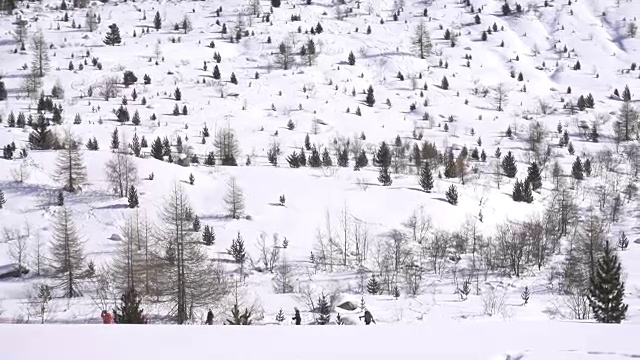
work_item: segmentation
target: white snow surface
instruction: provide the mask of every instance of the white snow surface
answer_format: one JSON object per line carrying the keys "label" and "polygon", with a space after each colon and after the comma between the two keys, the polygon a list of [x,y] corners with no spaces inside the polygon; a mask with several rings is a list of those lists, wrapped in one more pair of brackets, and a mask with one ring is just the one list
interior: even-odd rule
{"label": "white snow surface", "polygon": [[[80,360],[89,358],[97,360],[140,357],[159,360],[180,358],[257,359],[307,360],[324,359],[328,353],[341,358],[358,359],[381,359],[392,358],[407,359],[502,360],[621,360],[640,357],[640,346],[629,336],[640,330],[637,325],[603,326],[561,322],[546,324],[521,322],[517,323],[490,322],[482,323],[437,322],[430,325],[383,326],[362,328],[350,327],[303,327],[260,326],[252,327],[220,326],[196,326],[179,328],[174,326],[88,325],[46,325],[40,326],[0,325],[0,355],[3,359],[26,360],[38,358]],[[69,338],[75,343],[70,347],[60,345]],[[28,343],[27,339],[37,339],[37,346]]]}
{"label": "white snow surface", "polygon": [[[240,231],[252,258],[258,258],[255,240],[263,233],[290,241],[285,255],[296,267],[296,288],[310,283],[317,292],[350,294],[359,302],[357,272],[352,267],[314,274],[309,261],[317,230],[325,231],[327,215],[337,233],[339,212],[347,208],[353,222],[366,224],[373,239],[399,228],[416,209],[422,208],[437,229],[458,230],[466,223],[475,225],[480,233],[489,236],[498,224],[539,214],[553,189],[549,164],[545,170],[544,186],[531,205],[511,201],[512,178],[497,187],[491,177],[496,146],[516,154],[519,179],[527,173],[526,130],[533,119],[545,124],[549,144],[558,144],[557,124],[561,123],[571,134],[575,155],[555,146],[551,150],[568,174],[575,157],[613,148],[613,119],[600,124],[601,142],[593,143],[582,139],[578,125],[602,113],[615,114],[621,103],[610,95],[628,84],[636,105],[640,90],[639,72],[620,73],[634,61],[640,63],[640,39],[626,37],[624,29],[630,18],[640,15],[640,2],[605,0],[552,1],[549,8],[522,0],[526,13],[519,17],[501,17],[499,0],[470,1],[477,8],[484,5],[481,25],[474,25],[472,16],[455,0],[430,0],[428,26],[437,55],[422,61],[412,54],[410,36],[426,2],[408,0],[397,22],[391,21],[392,0],[373,1],[371,16],[364,3],[356,16],[337,21],[330,0],[314,0],[312,6],[287,1],[272,14],[273,26],[254,19],[251,35],[236,45],[220,38],[214,10],[223,5],[221,19],[231,30],[244,1],[142,1],[93,5],[103,21],[93,34],[84,30],[84,10],[69,10],[70,17],[83,26],[79,31],[58,20],[64,12],[54,9],[58,2],[45,0],[20,10],[30,21],[30,31],[40,27],[51,45],[52,69],[43,80],[46,92],[59,80],[66,91],[62,126],[54,126],[56,132],[68,128],[84,142],[96,136],[100,151],[83,151],[89,177],[81,192],[65,197],[85,245],[85,254],[99,266],[109,264],[117,243],[113,238],[133,210],[127,208],[125,199],[111,195],[103,164],[113,156],[108,144],[114,128],[129,139],[135,132],[150,142],[157,137],[182,138],[202,159],[213,147],[211,138],[201,145],[201,129],[205,123],[212,134],[222,127],[231,127],[237,134],[241,150],[238,167],[180,166],[148,158],[135,159],[141,180],[138,185],[141,212],[153,219],[171,185],[195,176],[195,185],[183,184],[195,213],[216,231],[216,244],[206,250],[211,258],[228,258],[226,250]],[[377,321],[377,326],[299,329],[283,326],[185,328],[110,326],[0,326],[0,358],[13,360],[38,358],[103,359],[130,357],[132,348],[146,358],[202,357],[304,359],[326,358],[326,352],[350,358],[387,357],[461,359],[622,359],[640,357],[640,345],[633,340],[640,322],[640,245],[633,215],[638,205],[636,200],[625,206],[622,219],[607,230],[612,242],[623,229],[631,241],[628,251],[620,252],[626,283],[627,320],[620,326],[595,325],[590,321],[562,322],[552,310],[561,301],[548,284],[562,256],[541,269],[527,269],[520,278],[488,276],[478,286],[505,294],[505,309],[492,317],[483,314],[482,297],[473,291],[464,302],[455,293],[450,267],[443,276],[430,274],[423,279],[424,292],[417,296],[362,295]],[[480,136],[488,161],[473,164],[465,186],[456,179],[436,179],[432,193],[421,192],[414,172],[393,175],[393,186],[378,186],[377,168],[370,166],[357,172],[351,168],[289,169],[284,158],[301,147],[314,119],[322,119],[318,134],[310,134],[311,142],[331,149],[334,138],[366,135],[365,148],[374,150],[382,140],[392,144],[397,134],[408,143],[415,127],[439,147],[474,148]],[[56,155],[54,151],[30,151],[27,160],[31,175],[22,185],[15,182],[10,172],[23,160],[0,160],[0,186],[8,201],[0,212],[0,229],[30,226],[31,235],[49,243],[56,207],[47,204],[60,188],[52,178]],[[13,16],[0,15],[0,73],[9,91],[9,100],[0,102],[0,146],[14,141],[19,148],[26,147],[29,130],[6,127],[9,112],[34,114],[33,105],[18,90],[30,59],[28,52],[13,54]],[[295,294],[273,294],[272,275],[250,271],[241,292],[244,303],[258,308],[256,325],[273,325],[279,309],[284,309],[288,326],[295,306],[302,310],[303,325],[313,323],[314,316]],[[112,111],[120,106],[120,98],[105,101],[97,96],[86,98],[88,88],[110,74],[121,78],[124,69],[136,72],[138,83],[120,91],[129,98],[128,112],[140,111],[142,125],[118,124]],[[321,52],[316,66],[297,65],[289,71],[273,67],[273,54],[284,37],[294,37],[297,50],[308,37],[295,29],[308,29],[320,21],[326,31],[313,37]],[[32,275],[0,281],[0,322],[15,322],[24,314],[29,291],[40,279]],[[54,310],[47,322],[80,324],[100,322],[100,310],[88,295],[74,299],[53,299]],[[224,220],[225,183],[235,175],[246,196],[246,211],[252,220]],[[491,86],[504,82],[512,90],[504,112],[497,112],[487,99],[471,94],[475,84]],[[590,93],[596,98],[596,109],[568,116],[561,103]],[[575,190],[583,210],[593,203],[591,189],[614,180],[593,177]],[[118,23],[124,41],[121,46],[104,46],[102,40],[110,23]],[[162,323],[167,311],[162,306],[144,304],[152,323]],[[277,140],[282,150],[277,167],[267,164],[266,151]],[[213,52],[220,52],[223,84],[213,85]],[[163,29],[140,35],[158,9],[163,17]],[[461,32],[458,45],[451,49],[438,25]],[[443,198],[451,183],[459,187],[459,205],[451,206]],[[90,65],[77,69],[87,50],[104,65],[101,71]],[[0,240],[0,267],[15,263],[4,240]],[[172,28],[187,13],[194,29],[186,35]],[[490,35],[487,42],[479,41],[481,32],[494,23],[506,29]],[[362,91],[372,84],[377,103],[367,108]],[[58,343],[66,335],[78,344],[72,353]],[[227,302],[213,309],[220,324],[228,312]],[[170,116],[175,103],[190,109],[187,116]],[[537,111],[540,101],[546,101],[556,110],[545,115]],[[569,58],[556,55],[553,44],[573,50]],[[361,324],[358,311],[342,315],[352,324]],[[220,347],[209,344],[237,344],[240,338],[251,339],[251,345]],[[163,60],[155,65],[154,46],[160,41]],[[445,74],[452,88],[446,92],[437,86]],[[520,295],[526,285],[532,297],[525,307]],[[177,86],[182,92],[182,102],[169,99]],[[450,115],[456,117],[447,133],[441,128]],[[355,66],[345,64],[350,50],[357,56]],[[239,86],[226,83],[232,71],[238,76]],[[511,69],[524,75],[524,83],[510,77]],[[423,74],[414,90],[408,77]],[[301,14],[303,22],[289,22],[290,14]],[[511,139],[503,135],[508,125],[516,132]],[[579,72],[570,69],[578,58],[583,66]],[[72,125],[76,112],[82,116],[82,125]],[[150,74],[151,85],[142,85],[143,74]],[[286,195],[286,206],[277,206],[279,195]],[[466,67],[465,53],[473,55],[470,68]],[[203,320],[208,309],[197,309],[197,316]],[[134,102],[129,94],[135,87],[139,98]],[[38,339],[38,346],[27,346],[27,339]],[[285,127],[290,118],[296,126],[292,131]],[[395,78],[399,70],[407,78],[402,82]],[[440,59],[448,62],[448,69],[437,66]],[[434,122],[420,120],[427,111]],[[170,43],[169,37],[181,37],[180,43]],[[316,340],[326,344],[326,349],[316,348]],[[26,260],[33,273],[33,255]],[[248,155],[253,164],[243,166]],[[414,101],[418,110],[408,112]],[[363,116],[353,115],[359,106]],[[216,49],[206,47],[213,39]],[[420,96],[424,82],[429,88]],[[145,180],[153,171],[155,180]],[[263,12],[270,7],[262,0]],[[153,112],[159,120],[148,120]],[[70,60],[77,68],[68,70]]]}

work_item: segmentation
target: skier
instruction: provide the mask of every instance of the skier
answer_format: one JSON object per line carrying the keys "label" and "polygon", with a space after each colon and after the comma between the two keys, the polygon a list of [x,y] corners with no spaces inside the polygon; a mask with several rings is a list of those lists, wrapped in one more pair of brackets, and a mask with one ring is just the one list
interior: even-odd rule
{"label": "skier", "polygon": [[374,320],[372,315],[369,311],[365,309],[365,311],[364,315],[359,317],[359,318],[361,321],[364,316],[366,326],[367,325],[371,325],[369,324],[372,323],[376,324],[375,320]]}
{"label": "skier", "polygon": [[207,316],[205,324],[208,325],[213,325],[213,318],[214,316],[211,310],[209,310],[207,314]]}
{"label": "skier", "polygon": [[295,320],[295,325],[300,325],[301,323],[301,318],[300,313],[298,308],[296,306],[295,311],[295,316],[291,319],[294,320]]}

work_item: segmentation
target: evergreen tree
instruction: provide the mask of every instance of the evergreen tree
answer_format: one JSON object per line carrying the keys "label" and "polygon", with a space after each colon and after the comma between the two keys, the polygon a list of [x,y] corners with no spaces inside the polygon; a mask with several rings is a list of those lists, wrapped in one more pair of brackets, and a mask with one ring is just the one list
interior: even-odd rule
{"label": "evergreen tree", "polygon": [[157,137],[154,141],[151,146],[151,156],[156,159],[161,161],[164,160],[164,152],[163,145],[162,141],[160,137]]}
{"label": "evergreen tree", "polygon": [[365,101],[366,104],[370,107],[372,107],[375,103],[374,91],[372,86],[369,86],[368,90],[367,91],[367,95]]}
{"label": "evergreen tree", "polygon": [[448,202],[453,205],[457,205],[458,201],[458,194],[457,189],[455,185],[451,185],[445,194],[447,201]]}
{"label": "evergreen tree", "polygon": [[200,220],[198,216],[196,215],[193,221],[193,231],[195,232],[199,232],[201,227]]}
{"label": "evergreen tree", "polygon": [[590,277],[589,285],[590,284],[588,297],[590,306],[594,315],[595,320],[602,323],[619,323],[626,318],[626,313],[628,309],[628,305],[623,303],[625,290],[624,281],[621,279],[622,275],[621,265],[613,248],[607,240],[603,255],[597,262],[595,274]]}
{"label": "evergreen tree", "polygon": [[160,30],[161,29],[162,21],[161,16],[159,12],[160,11],[156,12],[153,23],[154,23],[154,27],[156,30]]}
{"label": "evergreen tree", "polygon": [[227,319],[227,325],[251,325],[252,321],[251,319],[252,313],[249,309],[245,308],[243,314],[240,310],[238,303],[235,303],[231,311],[232,317],[231,319]]}
{"label": "evergreen tree", "polygon": [[514,187],[512,193],[512,197],[513,201],[518,202],[524,201],[523,200],[523,187],[522,183],[518,180],[516,180],[514,184]]}
{"label": "evergreen tree", "polygon": [[218,65],[215,65],[213,71],[213,77],[215,80],[219,80],[221,79],[221,75],[219,70]]}
{"label": "evergreen tree", "polygon": [[291,168],[299,168],[300,166],[300,158],[297,152],[295,150],[293,153],[289,155],[286,159],[288,163]]}
{"label": "evergreen tree", "polygon": [[189,184],[192,185],[194,184],[195,178],[193,174],[191,173],[189,176]]}
{"label": "evergreen tree", "polygon": [[355,56],[352,51],[351,51],[348,56],[348,64],[352,66],[355,65],[356,60]]}
{"label": "evergreen tree", "polygon": [[141,122],[139,112],[137,109],[134,113],[132,120],[131,120],[133,125],[136,126],[140,125]]}
{"label": "evergreen tree", "polygon": [[572,167],[572,176],[577,180],[583,180],[584,178],[584,171],[582,163],[580,159],[580,157],[576,157],[576,159],[573,164]]}
{"label": "evergreen tree", "polygon": [[7,98],[7,91],[5,85],[6,84],[2,81],[0,81],[0,101],[8,99]]}
{"label": "evergreen tree", "polygon": [[308,163],[310,167],[317,168],[321,166],[322,162],[319,153],[314,145],[311,150],[311,155],[309,156]]}
{"label": "evergreen tree", "polygon": [[369,161],[368,160],[365,150],[361,150],[359,154],[357,156],[355,160],[355,163],[354,170],[359,170],[364,167],[368,166]]}
{"label": "evergreen tree", "polygon": [[275,319],[278,323],[282,323],[285,319],[285,316],[283,311],[282,308],[281,308],[277,314]]}
{"label": "evergreen tree", "polygon": [[534,199],[533,197],[532,188],[530,181],[526,178],[525,180],[522,187],[523,187],[522,194],[522,201],[526,202],[527,203],[532,203]]}
{"label": "evergreen tree", "polygon": [[308,133],[305,136],[304,142],[304,146],[307,151],[311,150],[311,146],[310,139]]}
{"label": "evergreen tree", "polygon": [[508,178],[513,178],[516,176],[517,172],[516,160],[510,150],[504,158],[503,158],[501,166],[504,173]]}
{"label": "evergreen tree", "polygon": [[112,134],[111,139],[111,149],[114,150],[118,150],[120,146],[119,140],[120,141],[117,128],[115,128]]}
{"label": "evergreen tree", "polygon": [[207,225],[205,225],[202,236],[204,244],[208,246],[210,246],[214,244],[215,240],[215,234],[212,228]]}
{"label": "evergreen tree", "polygon": [[210,152],[206,155],[208,156],[205,158],[204,164],[208,166],[214,166],[215,164],[215,157],[214,152]]}
{"label": "evergreen tree", "polygon": [[118,318],[118,324],[144,324],[145,322],[144,316],[142,315],[143,311],[140,307],[142,299],[138,294],[135,288],[131,287],[122,294],[121,299],[121,304],[118,308],[114,309],[115,318]]}
{"label": "evergreen tree", "polygon": [[419,182],[420,185],[425,192],[430,192],[433,188],[434,183],[433,178],[431,171],[429,162],[425,160],[422,170]]}
{"label": "evergreen tree", "polygon": [[244,246],[244,242],[239,231],[236,238],[232,240],[231,247],[227,251],[229,255],[231,255],[236,263],[241,264],[245,262],[246,258],[246,250]]}
{"label": "evergreen tree", "polygon": [[326,147],[323,151],[322,156],[322,166],[326,167],[330,167],[334,164],[332,164],[332,160],[329,153],[327,148]]}
{"label": "evergreen tree", "polygon": [[457,177],[457,168],[456,163],[452,149],[448,149],[445,160],[445,170],[444,172],[445,178],[453,178]]}
{"label": "evergreen tree", "polygon": [[71,212],[68,208],[62,206],[57,212],[54,227],[53,239],[51,245],[51,267],[53,277],[59,281],[59,286],[64,292],[63,296],[69,298],[81,296],[80,287],[80,282],[84,276],[84,255],[79,236],[74,223]]}
{"label": "evergreen tree", "polygon": [[629,241],[625,233],[626,232],[622,232],[618,240],[617,245],[622,251],[626,250],[629,244]]}
{"label": "evergreen tree", "polygon": [[57,206],[64,206],[64,195],[62,191],[61,190],[58,194],[57,199]]}
{"label": "evergreen tree", "polygon": [[109,26],[109,31],[106,35],[104,40],[104,44],[113,46],[121,43],[121,38],[119,29],[116,24],[112,24],[110,25]]}
{"label": "evergreen tree", "polygon": [[129,146],[131,150],[136,157],[140,157],[141,153],[141,146],[138,138],[137,133],[134,133],[131,144]]}
{"label": "evergreen tree", "polygon": [[379,169],[378,181],[384,186],[389,186],[392,184],[392,180],[391,176],[389,172],[389,167],[383,166],[382,165]]}
{"label": "evergreen tree", "polygon": [[317,304],[319,309],[320,314],[316,320],[319,325],[324,325],[330,322],[330,311],[329,304],[324,293],[322,293],[318,300]]}
{"label": "evergreen tree", "polygon": [[441,88],[444,90],[448,90],[449,88],[449,84],[448,80],[445,75],[442,79],[441,84]]}
{"label": "evergreen tree", "polygon": [[379,283],[376,279],[374,273],[368,281],[366,286],[369,294],[376,295],[380,294],[381,288]]}
{"label": "evergreen tree", "polygon": [[3,209],[4,204],[6,204],[6,201],[4,193],[1,188],[0,191],[0,209]]}
{"label": "evergreen tree", "polygon": [[139,204],[138,196],[136,188],[132,185],[131,185],[128,191],[127,197],[128,203],[128,207],[134,209],[132,208],[136,208],[140,205]]}
{"label": "evergreen tree", "polygon": [[532,191],[535,191],[542,187],[542,184],[541,171],[539,167],[535,161],[529,166],[528,170],[528,174],[526,180],[530,182]]}
{"label": "evergreen tree", "polygon": [[338,152],[337,160],[338,166],[343,167],[348,167],[349,165],[349,150],[346,146],[345,148]]}
{"label": "evergreen tree", "polygon": [[623,101],[627,102],[631,101],[631,94],[628,85],[626,85],[624,91],[623,89],[622,95]]}

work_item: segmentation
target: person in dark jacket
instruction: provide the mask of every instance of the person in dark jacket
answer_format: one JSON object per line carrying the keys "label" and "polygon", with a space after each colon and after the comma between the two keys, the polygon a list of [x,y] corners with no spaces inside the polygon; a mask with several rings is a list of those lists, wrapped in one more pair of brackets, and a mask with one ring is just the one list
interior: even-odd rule
{"label": "person in dark jacket", "polygon": [[376,323],[370,311],[366,310],[365,311],[364,315],[359,317],[359,318],[361,321],[363,317],[365,321],[366,326],[367,325],[369,325],[372,323],[376,324]]}
{"label": "person in dark jacket", "polygon": [[207,316],[205,324],[208,325],[213,325],[213,318],[214,316],[212,311],[210,309],[207,314]]}
{"label": "person in dark jacket", "polygon": [[301,318],[300,313],[298,308],[294,308],[295,310],[295,314],[292,320],[295,320],[295,325],[300,325],[301,323]]}

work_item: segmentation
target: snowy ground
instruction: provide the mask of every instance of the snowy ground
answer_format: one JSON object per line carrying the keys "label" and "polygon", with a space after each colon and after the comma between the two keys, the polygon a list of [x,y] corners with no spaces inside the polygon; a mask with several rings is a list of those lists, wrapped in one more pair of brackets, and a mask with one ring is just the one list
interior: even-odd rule
{"label": "snowy ground", "polygon": [[[69,326],[0,326],[0,336],[3,340],[0,356],[6,359],[24,360],[44,357],[53,359],[62,358],[71,360],[91,358],[98,360],[141,356],[161,360],[183,357],[237,359],[261,358],[296,359],[323,359],[330,353],[340,357],[352,359],[382,359],[392,357],[407,359],[419,359],[432,358],[458,360],[621,360],[640,357],[640,346],[628,337],[639,330],[636,325],[609,326],[605,329],[596,325],[569,323],[541,324],[524,322],[507,324],[499,323],[470,323],[444,322],[420,327],[408,325],[401,328],[390,326],[369,327],[365,330],[352,327],[312,327],[302,328],[280,327],[191,327],[178,329],[167,326],[142,327],[138,326],[93,326],[89,325]],[[38,346],[28,346],[24,338],[38,339]],[[62,345],[69,339],[74,339],[74,345]]]}
{"label": "snowy ground", "polygon": [[[65,12],[54,9],[58,2],[32,3],[30,9],[20,8],[30,23],[30,32],[40,27],[51,44],[52,70],[44,79],[47,92],[59,80],[65,89],[63,124],[84,141],[96,136],[101,146],[98,152],[84,152],[90,180],[81,193],[66,197],[85,243],[87,257],[101,265],[109,262],[115,245],[110,239],[131,213],[125,199],[113,198],[102,167],[112,155],[108,145],[114,128],[130,139],[134,132],[151,142],[157,136],[180,137],[202,158],[213,149],[211,138],[202,146],[200,132],[205,123],[212,133],[227,125],[235,130],[241,147],[240,165],[250,155],[253,165],[234,167],[179,166],[150,159],[136,159],[141,180],[153,171],[156,179],[139,181],[141,210],[152,218],[173,181],[186,181],[192,172],[196,180],[194,186],[184,185],[196,214],[216,231],[217,243],[209,252],[212,257],[222,256],[239,230],[253,259],[257,257],[255,241],[263,231],[270,240],[274,233],[290,242],[285,254],[295,265],[299,284],[311,283],[328,293],[349,293],[359,302],[355,269],[313,274],[308,262],[317,229],[325,230],[328,213],[337,232],[339,213],[346,208],[354,221],[367,225],[373,238],[397,228],[420,206],[439,229],[455,230],[469,222],[487,235],[506,220],[519,220],[541,211],[552,187],[547,165],[544,186],[533,205],[511,201],[512,180],[497,188],[490,175],[495,147],[514,152],[519,163],[519,174],[526,174],[525,133],[532,119],[543,122],[548,131],[548,143],[558,144],[557,123],[569,129],[577,156],[613,147],[611,119],[601,125],[601,143],[595,144],[580,138],[578,124],[595,119],[595,115],[617,111],[621,102],[609,96],[628,84],[633,94],[640,94],[638,71],[621,74],[633,61],[640,62],[640,40],[625,37],[626,17],[640,13],[639,3],[622,1],[618,8],[614,0],[554,1],[547,9],[537,2],[521,17],[507,18],[500,16],[501,1],[470,1],[476,8],[484,5],[481,25],[474,25],[472,16],[454,0],[436,0],[428,7],[431,20],[427,23],[437,55],[422,61],[412,54],[410,36],[424,9],[424,2],[408,0],[397,22],[392,21],[392,1],[375,1],[368,16],[364,2],[357,15],[338,21],[329,0],[315,0],[311,7],[287,2],[272,15],[273,27],[256,19],[249,29],[256,33],[237,44],[221,39],[214,12],[221,4],[224,8],[219,20],[231,29],[244,2],[132,2],[93,5],[103,19],[96,33],[84,30],[84,10],[68,12],[83,29],[70,29],[70,22],[57,22]],[[547,285],[551,268],[529,269],[521,279],[492,276],[479,282],[505,295],[505,309],[498,316],[500,323],[472,324],[473,320],[485,320],[481,296],[473,293],[464,302],[455,294],[450,271],[424,279],[424,293],[416,297],[362,296],[380,324],[449,321],[442,332],[429,326],[397,338],[400,343],[429,342],[425,348],[379,345],[389,354],[437,355],[439,350],[469,358],[489,359],[511,349],[514,355],[530,350],[532,359],[585,359],[585,351],[604,353],[598,359],[631,357],[633,341],[622,341],[634,326],[605,329],[587,324],[548,323],[549,311],[559,301]],[[437,180],[432,194],[420,192],[415,173],[394,174],[392,187],[378,186],[377,169],[371,166],[355,173],[352,168],[290,169],[284,157],[301,148],[315,118],[324,121],[317,134],[311,134],[311,143],[331,147],[334,138],[366,135],[365,145],[373,149],[383,140],[392,144],[397,134],[408,143],[415,128],[436,145],[474,148],[479,137],[490,160],[477,164],[479,175],[471,174],[463,187],[456,178]],[[0,214],[0,227],[20,227],[26,223],[46,243],[51,236],[53,207],[45,204],[59,189],[53,178],[55,151],[29,152],[31,178],[19,185],[10,176],[21,160],[0,160],[0,186],[8,200]],[[14,141],[19,148],[25,147],[29,131],[5,126],[9,112],[35,112],[19,90],[23,64],[30,63],[29,52],[11,53],[17,44],[10,40],[15,16],[1,15],[0,42],[0,73],[9,91],[9,100],[0,102],[0,146]],[[627,279],[628,323],[640,323],[640,249],[632,217],[635,202],[625,207],[623,220],[609,229],[612,240],[624,229],[633,243],[621,256]],[[252,274],[242,289],[244,301],[261,309],[262,323],[271,323],[281,307],[289,319],[294,306],[303,307],[299,296],[273,294],[270,275]],[[286,71],[272,67],[278,43],[290,36],[298,49],[308,37],[295,31],[299,25],[306,30],[320,21],[326,31],[314,37],[321,54],[315,67],[299,66]],[[321,334],[283,331],[273,337],[254,336],[266,347],[275,340],[283,342],[281,356],[295,357],[300,354],[283,349],[297,336],[350,339],[355,343],[384,344],[383,338],[396,330],[385,327],[364,335],[351,330]],[[23,313],[30,286],[39,279],[0,280],[1,321],[13,321]],[[99,322],[99,312],[92,300],[87,297],[73,300],[56,299],[50,322]],[[246,209],[252,220],[221,221],[226,180],[235,175],[246,196]],[[110,101],[86,96],[87,89],[109,75],[121,77],[124,70],[133,70],[140,80]],[[13,352],[23,331],[42,332],[43,341],[53,341],[50,327],[1,329],[0,355],[13,359],[34,358],[36,353]],[[491,87],[503,81],[512,90],[504,112],[497,112],[488,99],[471,94],[476,84]],[[73,355],[110,356],[114,354],[97,352],[99,334],[113,329],[69,329],[80,343],[93,344]],[[561,98],[574,100],[591,92],[596,100],[596,109],[570,116],[562,108]],[[119,125],[111,110],[119,107],[122,94],[129,98],[129,112],[140,111],[141,126]],[[148,339],[158,346],[144,346],[146,352],[168,355],[167,328],[159,327]],[[208,354],[200,337],[223,342],[234,333],[215,330],[186,337]],[[120,47],[103,46],[102,39],[110,23],[118,23],[124,41]],[[274,140],[280,143],[282,151],[277,168],[267,164],[266,151]],[[567,174],[574,159],[565,148],[552,149]],[[221,53],[222,84],[212,82],[213,52]],[[461,194],[458,206],[447,205],[443,194],[453,182]],[[89,64],[81,71],[76,68],[87,51],[100,59],[102,71]],[[142,27],[150,26],[157,9],[163,17],[163,29],[140,35]],[[187,13],[194,29],[187,35],[171,29]],[[452,49],[442,37],[448,27],[461,32],[458,45]],[[114,335],[112,344],[138,339],[134,328]],[[371,109],[364,104],[362,90],[374,86],[377,102]],[[494,23],[506,30],[491,34],[487,42],[480,41],[481,32]],[[13,262],[6,252],[8,246],[0,241],[0,266]],[[170,116],[175,103],[189,108],[189,116]],[[544,116],[538,111],[540,101],[548,102],[556,111]],[[532,290],[531,301],[524,307],[520,295],[526,285]],[[554,53],[553,44],[572,50],[569,58]],[[429,106],[425,107],[419,90],[426,82]],[[176,86],[182,90],[182,102],[169,99]],[[446,91],[437,87],[445,74],[452,88]],[[357,56],[355,67],[345,64],[350,50]],[[155,44],[160,43],[162,61],[155,65]],[[455,119],[447,133],[441,127],[451,114]],[[340,345],[330,351],[345,353],[358,350]],[[524,83],[510,77],[511,69],[524,75]],[[408,77],[422,74],[415,91]],[[162,317],[163,309],[147,306],[149,313]],[[509,124],[516,133],[510,140],[503,135]],[[303,311],[303,323],[313,323],[313,314]],[[44,345],[27,351],[64,350]],[[286,194],[286,206],[274,206],[281,194]],[[290,14],[301,14],[303,22],[289,22]],[[144,73],[152,77],[151,85],[141,85]],[[82,116],[82,125],[72,125],[76,112]],[[464,340],[443,342],[447,333]],[[233,71],[240,84],[226,83]],[[570,70],[578,58],[583,70]],[[290,118],[297,127],[292,131],[285,127]],[[129,94],[135,87],[139,98],[134,102]],[[466,67],[465,53],[473,56],[470,67]],[[407,79],[402,82],[395,77],[400,70]],[[420,120],[427,111],[434,122]],[[216,309],[216,319],[229,308]],[[181,37],[180,43],[170,43],[170,37]],[[531,326],[521,320],[542,320]],[[116,353],[129,347],[112,346]],[[437,67],[440,59],[450,67]],[[593,179],[585,189],[603,179]],[[359,105],[362,117],[353,114]],[[205,47],[214,40],[216,49]],[[418,110],[408,111],[414,101]],[[67,70],[73,60],[76,70]],[[148,120],[153,113],[159,121]]]}

